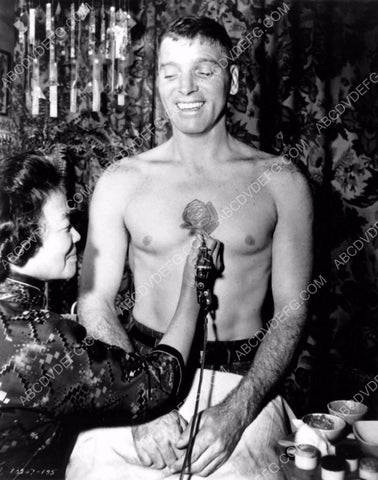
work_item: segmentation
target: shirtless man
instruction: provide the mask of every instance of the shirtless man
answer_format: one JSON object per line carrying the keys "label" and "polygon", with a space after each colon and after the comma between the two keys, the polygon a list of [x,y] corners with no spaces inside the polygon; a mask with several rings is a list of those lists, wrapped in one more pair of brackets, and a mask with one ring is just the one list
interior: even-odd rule
{"label": "shirtless man", "polygon": [[[209,341],[240,341],[246,347],[239,352],[238,360],[256,341],[246,343],[262,326],[262,306],[270,284],[277,318],[285,308],[286,314],[262,340],[247,372],[238,386],[228,394],[225,400],[203,412],[191,459],[193,472],[205,477],[218,469],[231,455],[245,430],[261,411],[268,395],[281,378],[293,355],[306,320],[306,304],[296,300],[310,280],[312,257],[312,206],[309,188],[302,174],[286,159],[274,158],[233,138],[226,129],[225,112],[228,96],[236,94],[238,89],[238,68],[235,64],[222,69],[220,59],[228,56],[232,44],[223,27],[209,19],[181,18],[169,27],[160,44],[158,84],[161,99],[172,123],[173,135],[167,142],[134,158],[124,160],[121,167],[99,179],[91,204],[89,231],[82,272],[79,311],[82,321],[90,332],[99,331],[108,342],[132,349],[130,340],[117,319],[114,302],[120,284],[127,253],[134,276],[136,300],[132,315],[138,324],[158,332],[164,332],[177,302],[183,265],[183,251],[191,244],[196,226],[215,236],[224,244],[224,273],[215,283],[214,294],[217,300],[216,319],[207,326]],[[180,426],[170,414],[154,422],[135,428],[135,444],[141,463],[157,468],[170,467],[172,472],[180,472],[189,437],[189,425],[181,432]],[[161,278],[144,295],[142,285],[149,285],[158,271]],[[253,182],[265,185],[255,194],[251,188]]]}

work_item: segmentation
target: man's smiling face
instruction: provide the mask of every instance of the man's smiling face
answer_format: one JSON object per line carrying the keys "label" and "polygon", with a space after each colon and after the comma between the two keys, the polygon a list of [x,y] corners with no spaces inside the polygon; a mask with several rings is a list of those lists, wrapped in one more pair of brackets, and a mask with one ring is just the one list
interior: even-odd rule
{"label": "man's smiling face", "polygon": [[180,38],[175,40],[167,36],[162,42],[160,47],[158,84],[161,99],[174,127],[185,134],[199,134],[204,133],[212,129],[219,119],[223,115],[229,93],[234,94],[237,90],[237,66],[232,66],[231,71],[221,68],[217,63],[225,54],[223,49],[218,45],[200,37],[192,39]]}

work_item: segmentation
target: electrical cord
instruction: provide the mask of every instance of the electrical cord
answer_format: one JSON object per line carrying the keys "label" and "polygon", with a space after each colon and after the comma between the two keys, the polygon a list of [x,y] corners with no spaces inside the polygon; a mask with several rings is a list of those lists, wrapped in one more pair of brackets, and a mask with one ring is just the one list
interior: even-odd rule
{"label": "electrical cord", "polygon": [[[183,466],[180,475],[179,480],[183,480],[185,472],[186,467],[189,463],[191,454],[194,444],[194,435],[197,428],[198,420],[198,416],[199,402],[201,391],[205,361],[205,356],[207,341],[207,313],[205,310],[203,317],[204,334],[203,335],[203,346],[201,362],[200,367],[200,372],[195,404],[192,423],[191,424],[188,446],[186,452],[184,459]],[[190,475],[190,469],[188,474]]]}

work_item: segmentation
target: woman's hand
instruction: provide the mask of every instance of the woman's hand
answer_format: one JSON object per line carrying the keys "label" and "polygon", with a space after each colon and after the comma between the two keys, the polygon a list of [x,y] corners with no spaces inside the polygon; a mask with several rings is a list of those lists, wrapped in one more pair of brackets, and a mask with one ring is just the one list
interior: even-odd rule
{"label": "woman's hand", "polygon": [[196,272],[196,267],[199,255],[199,248],[205,239],[206,245],[212,258],[213,268],[211,275],[212,277],[217,276],[223,271],[222,246],[221,242],[206,234],[197,234],[195,239],[193,242],[191,250],[188,255],[185,263],[183,275],[183,287],[189,287],[195,290],[196,284],[195,280]]}
{"label": "woman's hand", "polygon": [[196,274],[196,266],[199,253],[199,249],[204,239],[207,247],[211,255],[214,267],[211,272],[210,279],[212,283],[223,269],[222,256],[222,244],[217,240],[209,236],[201,234],[197,235],[186,261],[184,269],[180,296],[178,300],[178,305],[167,330],[161,341],[162,344],[170,345],[181,353],[185,364],[187,362],[200,310],[200,306],[197,300],[196,284],[195,280]]}

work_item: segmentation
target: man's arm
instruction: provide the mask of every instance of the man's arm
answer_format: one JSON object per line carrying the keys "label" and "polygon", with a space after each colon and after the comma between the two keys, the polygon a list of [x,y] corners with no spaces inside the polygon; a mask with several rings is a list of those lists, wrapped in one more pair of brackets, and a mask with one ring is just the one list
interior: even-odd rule
{"label": "man's arm", "polygon": [[123,215],[126,199],[125,191],[127,187],[123,167],[119,167],[115,172],[105,172],[98,182],[95,189],[90,206],[88,234],[80,280],[80,293],[78,305],[79,320],[92,336],[109,344],[118,346],[127,351],[133,351],[131,343],[117,316],[114,303],[122,278],[128,244],[127,233],[124,223]]}
{"label": "man's arm", "polygon": [[[259,347],[249,372],[223,402],[202,412],[199,431],[197,435],[191,458],[191,473],[207,476],[221,466],[233,452],[244,430],[260,413],[267,395],[282,377],[292,358],[304,327],[307,314],[307,306],[300,296],[301,292],[306,289],[311,278],[312,266],[312,225],[313,213],[311,195],[307,182],[301,173],[290,167],[273,177],[269,186],[275,201],[277,212],[277,222],[272,243],[272,287],[275,315],[268,333],[264,337]],[[187,447],[189,436],[189,428],[187,428],[176,447],[183,448]],[[173,467],[179,472],[182,462],[178,461]]]}
{"label": "man's arm", "polygon": [[290,171],[281,173],[280,178],[272,179],[277,211],[277,223],[273,237],[272,252],[272,289],[274,304],[274,316],[269,329],[257,351],[252,367],[237,389],[230,396],[235,401],[246,407],[246,424],[251,423],[260,411],[266,396],[272,388],[282,377],[294,354],[307,318],[307,302],[301,298],[301,294],[308,286],[311,280],[313,255],[312,250],[313,246],[312,237],[313,209],[310,191],[306,181],[302,174],[296,171]]}

